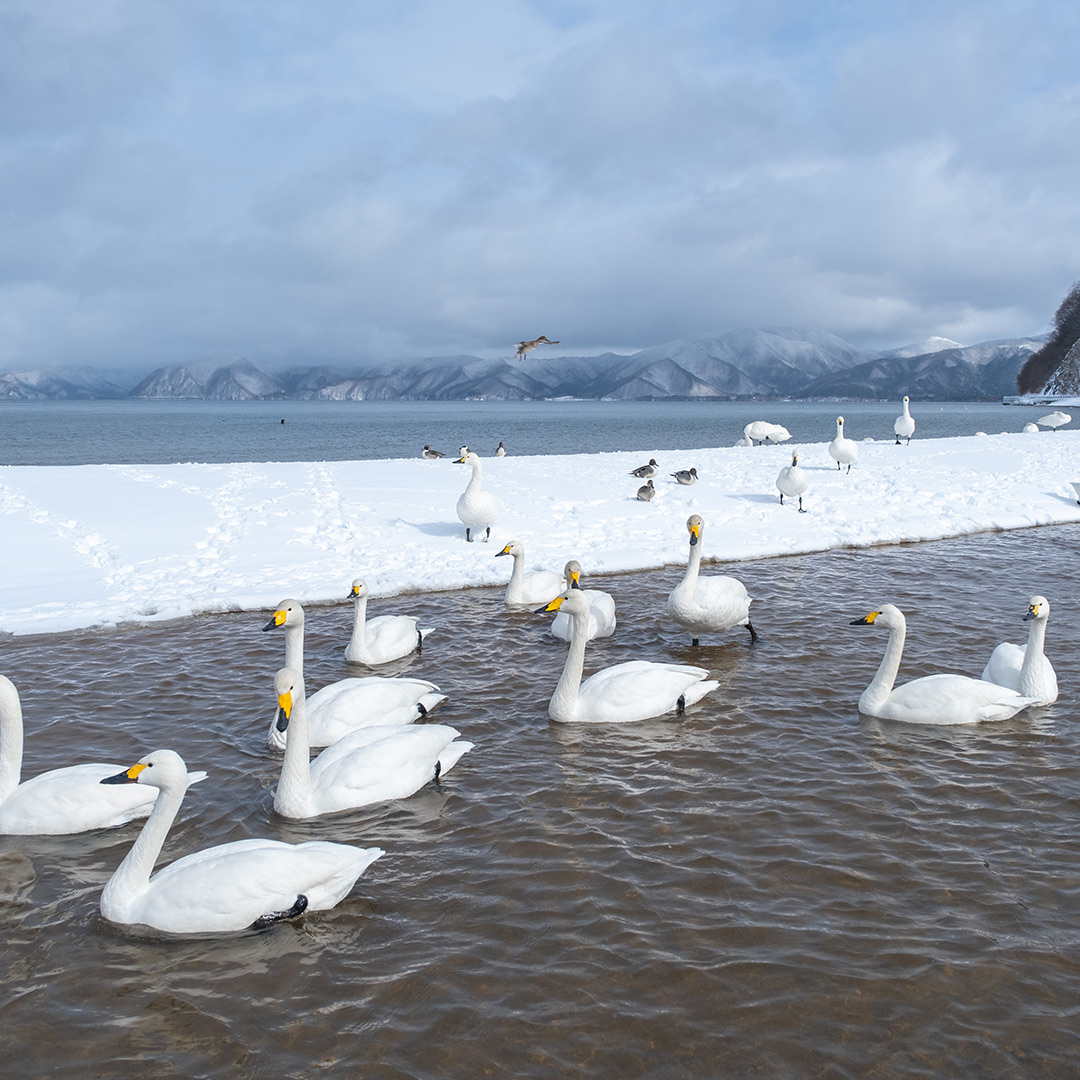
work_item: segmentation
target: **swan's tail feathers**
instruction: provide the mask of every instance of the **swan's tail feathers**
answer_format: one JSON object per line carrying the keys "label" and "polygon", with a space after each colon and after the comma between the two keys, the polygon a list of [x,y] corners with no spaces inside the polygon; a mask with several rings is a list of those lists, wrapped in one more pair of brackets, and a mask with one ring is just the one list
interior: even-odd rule
{"label": "swan's tail feathers", "polygon": [[199,770],[199,771],[188,772],[188,783],[189,787],[206,779],[209,774],[205,771]]}
{"label": "swan's tail feathers", "polygon": [[688,707],[695,704],[708,694],[719,687],[719,680],[704,680],[691,685],[683,694],[684,707]]}
{"label": "swan's tail feathers", "polygon": [[434,632],[435,628],[417,628],[417,649],[418,651],[422,650],[423,645],[429,635]]}
{"label": "swan's tail feathers", "polygon": [[439,755],[436,770],[436,778],[440,777],[450,770],[464,754],[473,749],[475,744],[464,740],[456,740],[448,745]]}
{"label": "swan's tail feathers", "polygon": [[421,717],[428,715],[441,705],[448,700],[448,696],[443,694],[435,693],[429,693],[422,696],[417,705]]}
{"label": "swan's tail feathers", "polygon": [[305,912],[308,906],[308,898],[303,894],[298,894],[296,901],[288,910],[269,912],[258,918],[252,925],[252,929],[262,929],[271,925],[276,922],[287,920],[297,917]]}

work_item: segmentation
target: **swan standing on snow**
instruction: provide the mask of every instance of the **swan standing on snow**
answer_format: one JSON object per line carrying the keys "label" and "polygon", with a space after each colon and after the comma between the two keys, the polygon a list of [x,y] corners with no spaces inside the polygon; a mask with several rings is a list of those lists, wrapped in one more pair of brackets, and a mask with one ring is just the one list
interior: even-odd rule
{"label": "swan standing on snow", "polygon": [[907,623],[902,612],[893,605],[888,604],[862,618],[852,621],[851,625],[881,625],[890,632],[884,657],[873,679],[859,699],[859,713],[880,718],[919,724],[956,725],[1006,720],[1036,701],[999,685],[957,674],[937,674],[916,679],[893,689],[902,656]]}
{"label": "swan standing on snow", "polygon": [[902,402],[903,410],[901,416],[897,417],[894,423],[895,442],[899,446],[901,437],[906,437],[908,445],[915,429],[915,420],[911,415],[909,409],[909,397],[905,395]]}
{"label": "swan standing on snow", "polygon": [[851,465],[858,462],[858,444],[843,435],[844,418],[841,416],[837,418],[836,435],[833,441],[828,446],[829,455],[837,462],[837,469],[840,470],[843,464],[847,464],[847,470],[850,474]]}
{"label": "swan standing on snow", "polygon": [[1037,424],[1043,426],[1049,427],[1055,431],[1059,428],[1071,422],[1071,415],[1060,411],[1055,411],[1038,419]]}
{"label": "swan standing on snow", "polygon": [[1028,641],[1024,646],[1003,642],[995,648],[982,674],[982,679],[1011,689],[1026,697],[1034,699],[1036,704],[1047,705],[1057,700],[1058,692],[1056,674],[1050,661],[1044,654],[1045,633],[1050,610],[1049,602],[1044,596],[1032,596],[1023,620],[1031,623]]}
{"label": "swan standing on snow", "polygon": [[305,911],[331,909],[344,898],[367,867],[385,851],[315,840],[295,845],[268,839],[246,839],[194,852],[150,874],[192,779],[181,757],[171,750],[157,750],[124,772],[100,780],[101,785],[148,785],[158,800],[133,847],[107,883],[100,898],[100,911],[107,920],[118,924],[143,925],[174,934],[232,932],[266,926],[276,921],[297,917]]}
{"label": "swan standing on snow", "polygon": [[[378,725],[405,725],[425,716],[447,699],[436,685],[426,680],[408,677],[367,676],[362,678],[346,678],[325,686],[307,700],[310,742],[313,747],[328,746],[356,728]],[[285,634],[285,666],[303,674],[304,630],[304,610],[297,601],[290,599],[281,602],[263,631],[282,627]],[[268,746],[283,750],[288,739],[276,726],[276,709],[268,731]]]}
{"label": "swan standing on snow", "polygon": [[346,661],[375,665],[387,663],[422,649],[423,639],[432,632],[433,628],[419,628],[419,618],[401,615],[386,615],[367,619],[366,610],[369,591],[364,580],[358,578],[353,581],[349,597],[355,600],[354,625],[350,641],[345,651]]}
{"label": "swan standing on snow", "polygon": [[505,607],[532,606],[549,601],[563,590],[565,586],[564,577],[547,570],[535,570],[526,574],[524,569],[525,553],[523,544],[513,539],[495,557],[510,555],[513,559],[513,568],[505,596]]}
{"label": "swan standing on snow", "polygon": [[686,525],[690,535],[687,571],[682,581],[668,596],[667,606],[670,616],[692,634],[692,646],[698,646],[700,634],[724,632],[736,626],[746,626],[752,643],[757,640],[757,634],[750,621],[749,608],[752,602],[743,583],[734,577],[722,575],[699,577],[702,554],[703,520],[695,513],[687,521]]}
{"label": "swan standing on snow", "polygon": [[555,722],[624,723],[657,717],[669,712],[681,713],[718,686],[718,682],[708,680],[709,671],[694,666],[642,661],[630,661],[600,670],[582,682],[583,668],[588,626],[589,603],[579,590],[569,589],[539,611],[565,611],[571,618],[571,641],[563,671],[549,704],[549,717]]}
{"label": "swan standing on snow", "polygon": [[[565,590],[578,590],[589,603],[589,610],[586,640],[611,636],[616,628],[615,604],[611,595],[605,591],[593,589],[581,589],[580,584],[581,567],[577,560],[569,560],[565,567]],[[550,629],[553,636],[569,643],[572,635],[572,625],[569,613],[558,611]]]}
{"label": "swan standing on snow", "polygon": [[472,542],[471,530],[485,527],[485,542],[490,538],[491,525],[497,521],[499,510],[498,500],[490,493],[482,489],[482,468],[480,458],[463,446],[461,455],[455,463],[471,465],[472,477],[465,490],[458,500],[456,508],[458,517],[466,527],[466,540]]}
{"label": "swan standing on snow", "polygon": [[806,512],[802,506],[802,496],[809,486],[809,479],[803,469],[798,466],[798,455],[793,453],[791,465],[781,469],[776,481],[776,486],[780,493],[780,502],[783,506],[784,495],[798,499],[798,509],[800,513]]}
{"label": "swan standing on snow", "polygon": [[[0,675],[0,835],[67,835],[94,830],[119,827],[149,814],[157,796],[156,791],[118,791],[100,786],[102,779],[115,774],[122,766],[106,763],[88,763],[50,770],[20,784],[23,749],[23,721],[20,698],[14,683]],[[192,781],[205,778],[206,773],[198,773]]]}
{"label": "swan standing on snow", "polygon": [[274,801],[275,812],[289,819],[306,819],[390,800],[408,797],[449,770],[474,744],[457,740],[460,733],[452,727],[434,724],[411,726],[376,726],[355,730],[326,748],[313,762],[310,758],[303,678],[295,671],[285,667],[276,674],[274,686],[278,704],[278,727],[290,731]]}

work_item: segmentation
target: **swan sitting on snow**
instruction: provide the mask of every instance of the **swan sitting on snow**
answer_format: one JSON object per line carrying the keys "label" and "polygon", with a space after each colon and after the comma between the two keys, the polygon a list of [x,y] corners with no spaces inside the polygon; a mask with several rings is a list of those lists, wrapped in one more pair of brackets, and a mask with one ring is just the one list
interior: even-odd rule
{"label": "swan sitting on snow", "polygon": [[699,667],[637,660],[619,664],[600,670],[582,682],[589,613],[589,603],[580,590],[569,589],[539,611],[565,611],[571,618],[571,641],[563,671],[549,704],[549,716],[553,721],[563,723],[625,723],[657,717],[669,712],[681,713],[718,686],[717,682],[708,679],[709,672]]}
{"label": "swan sitting on snow", "polygon": [[525,553],[523,545],[518,540],[512,540],[495,557],[510,555],[513,559],[513,568],[505,595],[505,607],[533,606],[549,601],[565,588],[563,577],[555,572],[544,570],[535,570],[526,574],[524,569]]}
{"label": "swan sitting on snow", "polygon": [[750,621],[749,608],[752,602],[743,583],[734,577],[723,575],[698,577],[703,553],[703,520],[695,513],[687,520],[686,527],[690,534],[688,564],[684,578],[668,596],[667,606],[670,616],[692,634],[692,645],[697,646],[702,633],[722,633],[736,626],[745,626],[750,634],[751,642],[756,641],[757,635]]}
{"label": "swan sitting on snow", "polygon": [[[580,588],[581,567],[577,560],[569,560],[565,567],[565,590],[578,589],[589,603],[587,640],[611,636],[616,628],[615,604],[611,594],[601,590]],[[569,643],[572,635],[572,626],[569,614],[560,610],[556,615],[550,629],[553,636]]]}
{"label": "swan sitting on snow", "polygon": [[1024,646],[1003,642],[995,648],[982,674],[982,679],[1013,690],[1026,697],[1033,698],[1040,706],[1056,702],[1058,692],[1056,674],[1050,661],[1044,654],[1045,631],[1050,611],[1049,601],[1043,596],[1032,596],[1023,620],[1031,623],[1028,640]]}
{"label": "swan sitting on snow", "polygon": [[809,485],[809,479],[803,469],[798,466],[798,455],[793,453],[791,465],[781,469],[776,481],[776,486],[780,493],[780,502],[783,506],[784,495],[798,499],[798,509],[800,513],[806,512],[802,506],[802,497]]}
{"label": "swan sitting on snow", "polygon": [[840,470],[843,464],[847,464],[847,470],[850,474],[851,465],[858,462],[858,444],[843,435],[844,417],[837,417],[835,439],[828,446],[829,455],[837,462],[837,469]]}
{"label": "swan sitting on snow", "polygon": [[916,679],[894,688],[902,656],[907,623],[902,612],[893,605],[887,604],[862,618],[852,621],[851,625],[880,625],[890,632],[884,657],[873,679],[859,699],[859,713],[880,718],[918,724],[957,725],[1006,720],[1025,708],[1036,703],[1033,699],[993,683],[957,674],[937,674]]}
{"label": "swan sitting on snow", "polygon": [[[436,685],[426,680],[408,677],[367,676],[362,678],[346,678],[325,686],[307,700],[310,742],[313,747],[328,746],[356,728],[376,725],[398,725],[411,724],[447,700]],[[305,618],[302,606],[296,600],[288,599],[280,603],[272,618],[263,629],[267,631],[280,627],[285,633],[285,665],[303,675],[304,625]],[[268,746],[282,750],[287,742],[287,736],[276,727],[277,709],[268,730]]]}
{"label": "swan sitting on snow", "polygon": [[902,402],[903,410],[901,416],[897,417],[894,423],[895,442],[899,446],[901,437],[906,437],[908,445],[915,430],[915,420],[911,415],[909,409],[909,397],[905,395]]}
{"label": "swan sitting on snow", "polygon": [[466,528],[466,540],[472,542],[472,529],[485,528],[485,541],[490,538],[491,526],[497,521],[499,512],[499,502],[491,493],[483,490],[482,483],[482,467],[480,458],[466,447],[462,447],[460,457],[454,462],[471,465],[472,476],[465,490],[459,498],[456,507],[457,515]]}
{"label": "swan sitting on snow", "polygon": [[285,667],[277,673],[274,684],[279,709],[278,727],[290,730],[274,802],[274,810],[285,818],[306,819],[390,800],[408,797],[449,770],[474,744],[457,740],[460,733],[452,727],[434,724],[367,727],[353,731],[325,749],[311,762],[303,679],[298,672]]}
{"label": "swan sitting on snow", "polygon": [[1038,419],[1037,425],[1049,427],[1054,430],[1071,422],[1071,415],[1060,411],[1055,411]]}
{"label": "swan sitting on snow", "polygon": [[369,591],[363,579],[358,578],[353,581],[349,597],[355,600],[354,625],[350,641],[345,651],[346,660],[371,665],[385,664],[421,649],[424,638],[432,632],[432,628],[420,628],[418,618],[404,615],[385,615],[367,619],[366,610]]}
{"label": "swan sitting on snow", "polygon": [[791,438],[790,432],[784,426],[765,421],[754,421],[744,426],[744,439],[748,439],[750,445],[763,443],[767,441],[775,443],[784,442]]}
{"label": "swan sitting on snow", "polygon": [[117,924],[140,925],[175,934],[235,932],[298,916],[306,910],[327,910],[341,901],[370,864],[385,853],[379,848],[361,848],[319,840],[294,845],[272,839],[247,839],[209,848],[188,855],[150,874],[192,779],[181,757],[171,750],[160,750],[146,756],[128,770],[101,780],[100,785],[148,785],[157,801],[135,844],[107,883],[100,898],[100,911],[106,919]]}

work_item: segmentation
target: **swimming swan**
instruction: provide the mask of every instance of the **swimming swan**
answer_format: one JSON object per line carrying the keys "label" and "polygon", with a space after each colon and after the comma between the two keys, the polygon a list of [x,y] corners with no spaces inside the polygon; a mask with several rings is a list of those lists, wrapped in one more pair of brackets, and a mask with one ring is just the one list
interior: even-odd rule
{"label": "swimming swan", "polygon": [[669,712],[681,713],[718,686],[718,682],[708,680],[708,670],[693,666],[643,661],[630,661],[599,670],[582,683],[589,605],[580,590],[570,589],[538,611],[564,611],[571,616],[572,634],[564,669],[549,703],[549,716],[554,722],[621,723],[650,719]]}
{"label": "swimming swan", "polygon": [[[149,814],[157,796],[155,791],[117,791],[101,787],[101,779],[116,773],[121,766],[109,763],[88,763],[51,770],[20,783],[23,748],[23,721],[20,698],[14,683],[0,675],[0,835],[69,835],[93,830],[119,827]],[[192,777],[192,782],[206,778],[204,772]]]}
{"label": "swimming swan", "polygon": [[316,840],[295,845],[269,839],[246,839],[206,849],[182,857],[150,875],[192,778],[178,753],[160,749],[127,770],[99,781],[104,785],[149,785],[158,800],[131,850],[104,887],[100,901],[101,914],[113,923],[149,926],[168,933],[185,934],[239,931],[298,916],[306,910],[331,909],[346,896],[365,869],[385,851]]}
{"label": "swimming swan", "polygon": [[843,427],[845,419],[841,416],[836,419],[836,435],[833,441],[828,444],[828,453],[837,463],[837,469],[840,470],[843,465],[847,464],[847,472],[850,473],[851,465],[858,462],[858,446],[856,442],[844,436]]}
{"label": "swimming swan", "polygon": [[358,578],[353,581],[349,597],[355,600],[354,624],[350,641],[345,651],[346,660],[371,665],[384,664],[421,650],[424,638],[432,632],[432,628],[420,628],[416,617],[400,615],[385,615],[367,619],[366,610],[369,591],[364,580]]}
{"label": "swimming swan", "polygon": [[303,679],[298,672],[285,667],[277,673],[274,683],[279,712],[278,727],[290,729],[273,807],[284,818],[305,819],[408,796],[449,770],[474,744],[457,740],[460,732],[445,725],[374,726],[352,731],[310,761]]}
{"label": "swimming swan", "polygon": [[851,625],[881,625],[890,632],[884,657],[873,679],[859,699],[859,712],[870,716],[918,724],[957,725],[1006,720],[1036,702],[1013,691],[989,682],[957,674],[938,674],[915,679],[894,689],[906,633],[906,620],[901,611],[892,604],[887,604],[862,618],[852,621]]}
{"label": "swimming swan", "polygon": [[1049,601],[1043,596],[1032,596],[1023,620],[1031,623],[1028,640],[1024,646],[1002,642],[994,650],[983,671],[982,678],[1036,700],[1039,705],[1051,704],[1058,698],[1057,676],[1050,661],[1044,654],[1045,631],[1050,611]]}
{"label": "swimming swan", "polygon": [[[611,636],[616,628],[615,604],[611,594],[601,590],[580,588],[581,567],[577,560],[569,560],[565,567],[565,581],[564,590],[574,589],[579,590],[589,603],[587,640]],[[567,612],[558,611],[550,628],[552,635],[561,640],[570,642],[572,629],[570,616]]]}
{"label": "swimming swan", "polygon": [[901,416],[897,417],[894,423],[894,433],[896,437],[895,442],[899,446],[901,437],[906,437],[908,445],[915,429],[915,419],[910,415],[909,406],[909,397],[905,395],[902,402],[903,410]]}
{"label": "swimming swan", "polygon": [[532,607],[538,604],[548,602],[565,588],[564,577],[549,570],[535,570],[526,574],[524,569],[525,553],[523,544],[513,539],[495,557],[510,555],[513,559],[513,569],[505,594],[505,607],[526,606]]}
{"label": "swimming swan", "polygon": [[[409,724],[430,712],[447,699],[435,684],[419,678],[369,676],[361,678],[348,678],[326,685],[307,700],[310,744],[315,748],[329,745],[353,730],[364,726]],[[282,627],[285,633],[285,666],[303,674],[304,630],[304,610],[296,600],[288,599],[280,603],[263,631]],[[267,735],[268,746],[283,750],[288,738],[276,727],[277,712],[276,708]]]}
{"label": "swimming swan", "polygon": [[690,535],[688,565],[684,578],[668,596],[667,606],[670,616],[692,634],[692,645],[697,646],[700,634],[724,632],[736,626],[746,626],[752,642],[757,641],[757,634],[750,621],[749,608],[752,602],[743,583],[734,577],[723,575],[699,577],[702,554],[703,520],[695,513],[687,521],[686,526]]}
{"label": "swimming swan", "polygon": [[492,494],[482,489],[482,468],[480,458],[466,447],[462,447],[462,454],[455,462],[470,465],[472,469],[472,477],[465,490],[459,498],[456,507],[458,517],[466,527],[466,540],[472,542],[471,530],[475,528],[485,527],[485,541],[490,538],[491,525],[497,521],[499,512],[499,502]]}

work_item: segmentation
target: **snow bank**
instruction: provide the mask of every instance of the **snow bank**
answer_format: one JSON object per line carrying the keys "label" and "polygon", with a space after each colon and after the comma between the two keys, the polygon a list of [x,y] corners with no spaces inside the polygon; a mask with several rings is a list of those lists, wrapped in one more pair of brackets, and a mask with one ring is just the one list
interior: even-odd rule
{"label": "snow bank", "polygon": [[[569,558],[579,559],[585,573],[639,570],[686,560],[686,517],[696,512],[706,520],[706,559],[735,560],[958,535],[1080,520],[1080,508],[1070,482],[1080,479],[1080,432],[1061,431],[913,441],[910,445],[859,443],[861,460],[850,473],[838,472],[823,443],[710,449],[674,454],[648,449],[624,453],[484,459],[484,485],[500,499],[501,513],[489,543],[467,543],[454,508],[471,472],[448,459],[252,464],[98,465],[66,467],[0,466],[0,553],[7,575],[0,631],[21,634],[180,617],[202,612],[269,608],[288,595],[309,603],[343,599],[354,576],[365,576],[374,596],[504,583],[511,569],[494,554],[511,538],[524,543],[528,567],[560,570]],[[780,505],[774,479],[795,449],[811,480],[801,515],[793,504]],[[651,504],[633,498],[641,482],[627,474],[653,456],[661,463]],[[681,487],[668,474],[694,466],[701,477],[695,486]]]}

